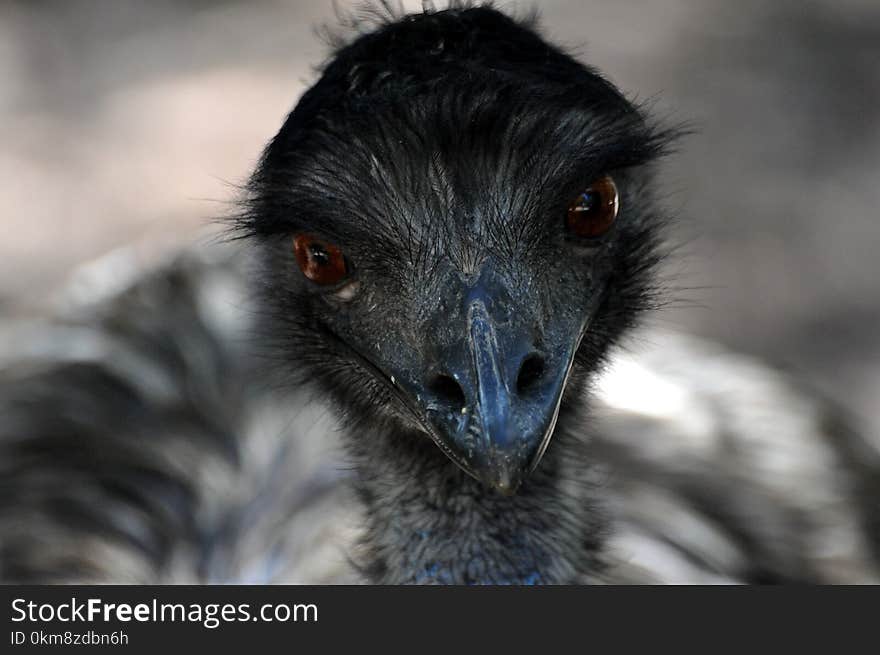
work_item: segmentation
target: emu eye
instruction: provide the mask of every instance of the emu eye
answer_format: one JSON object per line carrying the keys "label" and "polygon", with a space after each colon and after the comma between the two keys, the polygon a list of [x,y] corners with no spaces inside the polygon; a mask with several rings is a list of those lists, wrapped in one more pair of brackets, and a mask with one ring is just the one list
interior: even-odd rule
{"label": "emu eye", "polygon": [[619,206],[619,200],[617,188],[611,176],[605,175],[597,180],[575,198],[568,207],[566,223],[568,230],[579,237],[599,237],[608,231],[617,217]]}
{"label": "emu eye", "polygon": [[294,252],[296,260],[305,277],[319,285],[326,286],[336,284],[345,278],[349,272],[345,257],[340,249],[335,245],[306,234],[299,234],[294,239]]}

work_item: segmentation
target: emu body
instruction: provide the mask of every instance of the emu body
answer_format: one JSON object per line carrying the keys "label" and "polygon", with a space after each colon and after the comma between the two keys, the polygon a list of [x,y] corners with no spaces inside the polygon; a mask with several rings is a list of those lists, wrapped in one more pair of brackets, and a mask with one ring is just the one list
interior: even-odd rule
{"label": "emu body", "polygon": [[[542,39],[533,26],[486,7],[456,7],[386,21],[338,49],[270,142],[252,179],[234,230],[252,246],[249,267],[189,255],[136,278],[128,287],[9,337],[20,351],[5,357],[0,411],[0,574],[8,581],[338,581],[295,566],[331,534],[348,546],[357,569],[368,581],[385,583],[544,584],[599,581],[848,581],[875,576],[877,535],[877,453],[822,405],[797,393],[775,373],[692,342],[669,340],[656,362],[631,363],[624,385],[606,387],[594,403],[605,412],[588,417],[589,394],[619,341],[659,299],[656,271],[666,216],[655,198],[652,167],[672,137],[596,72]],[[329,427],[314,438],[297,412],[311,397],[335,416],[361,510],[340,514],[339,473],[326,474],[308,447],[332,437]],[[568,230],[566,209],[598,180],[615,189],[613,225],[579,232]],[[848,549],[837,561],[816,544],[841,535]],[[668,402],[648,411],[620,387]],[[675,567],[658,573],[658,552]],[[625,563],[633,551],[646,554],[634,567]],[[764,467],[762,451],[785,468]],[[794,492],[798,480],[810,480],[808,492]],[[315,273],[332,260],[332,277]],[[280,383],[266,383],[270,367]]]}
{"label": "emu body", "polygon": [[[446,561],[465,576],[469,526],[485,526],[477,512],[457,514],[456,497],[500,514],[486,516],[500,523],[514,500],[515,515],[551,526],[537,543],[552,559],[542,563],[553,575],[568,576],[575,565],[591,572],[581,582],[876,582],[878,453],[838,412],[765,365],[687,336],[642,329],[633,334],[629,352],[613,351],[610,369],[596,379],[586,421],[567,416],[533,479],[554,502],[544,505],[528,494],[529,482],[513,497],[492,494],[450,462],[428,439],[402,440],[402,453],[423,457],[404,475],[405,457],[383,462],[381,444],[371,467],[341,450],[355,433],[342,428],[325,403],[266,381],[266,359],[253,353],[254,321],[261,316],[247,284],[251,256],[214,247],[155,263],[124,251],[77,274],[61,308],[44,320],[0,323],[0,577],[6,582],[193,583],[351,583],[366,579],[452,580]],[[538,582],[530,567],[495,553],[494,579]],[[432,504],[431,482],[449,482],[447,511]],[[366,479],[366,505],[348,492],[370,472],[384,475]],[[133,272],[128,282],[118,279],[122,257]],[[371,575],[349,566],[352,559]],[[442,530],[428,533],[429,521]]]}

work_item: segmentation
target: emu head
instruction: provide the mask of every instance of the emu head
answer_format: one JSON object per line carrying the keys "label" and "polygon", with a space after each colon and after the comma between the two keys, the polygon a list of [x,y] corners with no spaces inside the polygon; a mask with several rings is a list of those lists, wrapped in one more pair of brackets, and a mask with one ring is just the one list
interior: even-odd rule
{"label": "emu head", "polygon": [[329,393],[351,423],[374,422],[416,438],[430,437],[462,470],[500,491],[512,494],[548,448],[564,397],[575,395],[605,352],[650,297],[658,217],[651,197],[647,165],[661,153],[667,139],[606,80],[540,39],[531,27],[485,7],[422,14],[392,22],[340,49],[270,143],[253,178],[242,226],[259,244],[267,302],[272,311],[272,333],[296,379]]}

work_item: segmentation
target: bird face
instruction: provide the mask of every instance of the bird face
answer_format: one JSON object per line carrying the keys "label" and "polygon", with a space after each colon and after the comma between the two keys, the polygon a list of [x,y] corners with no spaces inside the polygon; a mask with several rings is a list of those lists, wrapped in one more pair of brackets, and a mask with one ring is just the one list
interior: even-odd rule
{"label": "bird face", "polygon": [[[540,255],[534,245],[530,252],[507,252],[497,236],[467,237],[472,252],[468,263],[434,253],[429,264],[409,261],[400,247],[382,246],[383,251],[399,251],[395,275],[389,275],[388,263],[345,264],[352,274],[344,281],[335,279],[342,267],[333,263],[340,248],[298,233],[293,244],[308,239],[321,253],[327,273],[314,274],[315,263],[298,261],[303,276],[316,284],[312,290],[327,307],[322,313],[325,330],[365,369],[387,386],[393,397],[452,460],[473,476],[506,493],[515,491],[524,475],[536,466],[553,433],[564,389],[583,335],[601,300],[608,267],[607,242],[567,243],[564,220],[560,216],[559,239]],[[441,242],[448,254],[461,249],[461,242]],[[468,230],[479,230],[471,219]],[[365,253],[357,261],[369,261]]]}
{"label": "bird face", "polygon": [[570,377],[583,378],[645,301],[652,247],[652,203],[648,200],[644,165],[659,153],[663,139],[649,129],[640,113],[606,83],[592,75],[588,85],[540,93],[517,84],[460,83],[405,97],[391,93],[368,102],[336,104],[305,117],[294,112],[267,152],[251,187],[255,194],[245,218],[247,230],[260,238],[267,263],[264,283],[275,320],[275,333],[302,378],[331,393],[350,419],[372,417],[402,429],[427,435],[464,471],[503,493],[513,493],[539,462],[550,441]]}

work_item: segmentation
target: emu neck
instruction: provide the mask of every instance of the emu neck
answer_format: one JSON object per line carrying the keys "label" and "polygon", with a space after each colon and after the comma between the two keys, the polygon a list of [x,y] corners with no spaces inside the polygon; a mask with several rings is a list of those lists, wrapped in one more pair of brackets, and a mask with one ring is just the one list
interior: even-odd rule
{"label": "emu neck", "polygon": [[590,498],[587,473],[575,442],[559,433],[541,464],[515,496],[505,496],[483,486],[456,467],[424,436],[416,434],[382,434],[360,439],[353,449],[359,467],[358,490],[367,510],[364,563],[365,573],[372,582],[383,584],[556,584],[583,582],[596,567],[596,554],[602,522]]}

